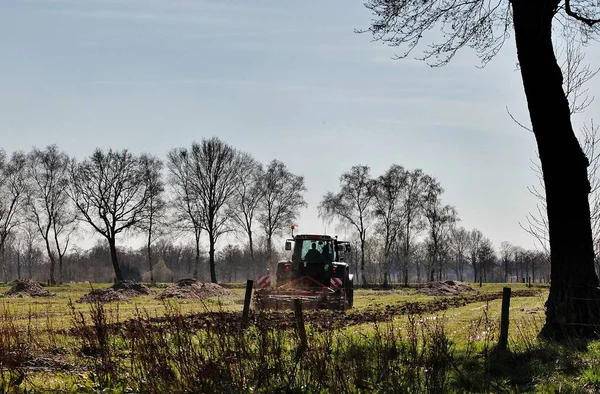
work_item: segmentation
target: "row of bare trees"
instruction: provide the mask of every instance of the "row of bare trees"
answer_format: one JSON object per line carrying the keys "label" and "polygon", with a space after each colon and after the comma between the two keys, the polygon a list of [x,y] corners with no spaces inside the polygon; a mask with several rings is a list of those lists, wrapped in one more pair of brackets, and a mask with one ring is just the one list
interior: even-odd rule
{"label": "row of bare trees", "polygon": [[454,225],[459,220],[456,208],[443,204],[441,197],[444,191],[436,179],[419,169],[410,171],[395,163],[384,174],[376,178],[371,178],[369,166],[362,165],[353,166],[349,171],[342,174],[340,178],[340,192],[328,192],[323,198],[319,206],[319,213],[325,220],[337,220],[343,225],[349,226],[358,234],[360,255],[360,275],[362,284],[368,284],[365,271],[366,240],[371,233],[382,239],[383,251],[383,283],[388,284],[392,251],[396,249],[401,250],[403,281],[408,284],[409,279],[408,270],[415,241],[418,236],[425,236],[431,257],[427,275],[430,281],[441,275],[442,254],[445,241]]}
{"label": "row of bare trees", "polygon": [[[361,283],[365,285],[372,281],[382,282],[386,286],[391,280],[402,281],[405,285],[412,280],[439,280],[450,277],[465,281],[467,268],[472,274],[473,281],[507,281],[513,277],[525,277],[520,275],[523,265],[519,256],[535,256],[535,267],[550,266],[539,261],[547,261],[547,253],[530,251],[503,242],[499,258],[492,242],[476,229],[468,230],[458,226],[460,219],[455,208],[442,202],[444,190],[436,179],[419,169],[409,170],[395,163],[383,174],[377,177],[371,177],[369,167],[364,165],[354,166],[340,176],[340,191],[328,192],[323,198],[319,206],[319,213],[326,220],[335,221],[342,226],[350,228],[356,239],[356,260],[359,264]],[[549,271],[540,269],[539,278],[547,278]],[[535,279],[535,269],[530,263],[527,270]],[[509,254],[515,262],[509,264]]]}
{"label": "row of bare trees", "polygon": [[[383,284],[388,277],[388,284],[395,283],[415,282],[420,283],[430,280],[430,272],[435,267],[435,280],[453,280],[479,282],[497,282],[514,283],[519,282],[548,283],[550,275],[549,255],[543,251],[526,249],[504,242],[498,248],[476,228],[468,230],[463,227],[453,226],[447,237],[442,239],[436,256],[434,256],[431,242],[427,238],[425,231],[412,242],[410,253],[407,259],[401,243],[395,243],[387,254],[383,234],[370,233],[365,240],[365,263],[364,274],[369,284]],[[360,261],[360,241],[357,234],[352,240],[355,248],[351,257],[354,261]]]}
{"label": "row of bare trees", "polygon": [[204,233],[209,241],[208,262],[211,280],[216,283],[216,245],[222,234],[241,231],[247,238],[252,262],[255,258],[255,230],[266,238],[266,254],[269,261],[273,258],[272,240],[298,216],[300,209],[306,205],[303,195],[306,190],[303,177],[291,173],[281,161],[273,160],[265,167],[249,154],[238,150],[216,137],[192,143],[191,147],[173,149],[167,153],[166,165],[156,156],[145,154],[136,155],[127,150],[97,150],[80,162],[51,145],[44,150],[33,148],[30,153],[14,152],[10,158],[0,150],[0,255],[4,280],[8,280],[6,242],[28,240],[30,246],[38,241],[42,242],[48,262],[49,282],[62,281],[64,260],[75,232],[84,224],[106,240],[116,281],[126,279],[116,246],[123,236],[143,236],[146,241],[146,260],[151,282],[155,280],[153,270],[157,260],[152,248],[156,241],[168,235],[190,236],[194,239],[195,255],[192,276],[198,277],[201,258],[200,244]]}

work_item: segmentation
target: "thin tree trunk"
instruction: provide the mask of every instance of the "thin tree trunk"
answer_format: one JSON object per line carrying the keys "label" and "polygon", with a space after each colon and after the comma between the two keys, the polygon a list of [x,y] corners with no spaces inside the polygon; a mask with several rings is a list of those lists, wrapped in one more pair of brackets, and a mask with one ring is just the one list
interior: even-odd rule
{"label": "thin tree trunk", "polygon": [[249,248],[250,256],[252,267],[254,267],[255,261],[254,252],[254,248],[252,232],[251,230],[248,231],[249,243]]}
{"label": "thin tree trunk", "polygon": [[51,249],[48,237],[47,236],[44,238],[47,250],[49,261],[50,259],[50,283],[54,285],[55,284],[56,284],[55,276],[55,272],[56,260],[53,252]]}
{"label": "thin tree trunk", "polygon": [[17,251],[17,276],[18,280],[21,280],[21,255],[20,251]]}
{"label": "thin tree trunk", "polygon": [[[193,277],[196,279],[200,278],[199,277],[200,254],[200,232],[196,230],[195,233],[195,251],[194,266]],[[188,271],[189,273],[189,268]]]}
{"label": "thin tree trunk", "polygon": [[215,247],[216,241],[212,233],[209,233],[209,262],[210,270],[211,282],[213,283],[217,283],[215,264]]}
{"label": "thin tree trunk", "polygon": [[365,269],[365,242],[364,235],[360,234],[361,248],[361,275],[362,285],[366,287],[368,283],[366,278]]}
{"label": "thin tree trunk", "polygon": [[594,256],[588,197],[590,187],[587,175],[588,162],[574,134],[570,118],[569,104],[562,88],[562,74],[554,53],[551,34],[555,8],[558,3],[545,0],[512,0],[513,17],[518,58],[534,134],[536,138],[545,185],[552,267],[550,295],[546,304],[547,309],[546,322],[541,334],[545,337],[560,340],[573,334],[594,335],[592,324],[597,324],[598,308],[597,295],[598,278],[594,270],[593,260]]}

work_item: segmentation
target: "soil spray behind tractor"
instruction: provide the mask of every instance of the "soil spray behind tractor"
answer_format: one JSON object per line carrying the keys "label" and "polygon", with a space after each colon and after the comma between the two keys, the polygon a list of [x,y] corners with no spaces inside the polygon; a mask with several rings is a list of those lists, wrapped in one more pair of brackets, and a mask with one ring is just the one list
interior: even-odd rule
{"label": "soil spray behind tractor", "polygon": [[340,241],[328,235],[314,234],[299,234],[290,239],[286,240],[286,250],[293,250],[291,260],[280,261],[277,266],[275,286],[271,288],[270,281],[259,281],[260,288],[254,293],[254,304],[256,309],[286,309],[293,308],[293,299],[300,299],[304,309],[328,309],[343,310],[351,308],[353,304],[353,276],[349,271],[349,266],[344,260],[344,253],[350,251],[350,244],[346,241]]}

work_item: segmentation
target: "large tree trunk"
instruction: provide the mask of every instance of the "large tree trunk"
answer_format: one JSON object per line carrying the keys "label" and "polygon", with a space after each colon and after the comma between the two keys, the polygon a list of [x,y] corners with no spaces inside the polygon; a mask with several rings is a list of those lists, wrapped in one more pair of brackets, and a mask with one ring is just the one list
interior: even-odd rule
{"label": "large tree trunk", "polygon": [[113,236],[113,238],[108,238],[110,252],[112,263],[114,269],[115,275],[117,282],[123,281],[123,277],[118,260],[117,256],[116,241]]}
{"label": "large tree trunk", "polygon": [[532,125],[536,139],[545,183],[551,257],[551,288],[547,303],[546,322],[541,335],[548,338],[560,340],[573,334],[588,336],[594,335],[595,328],[590,324],[597,324],[598,310],[597,293],[598,280],[593,263],[594,257],[588,198],[590,190],[587,174],[588,163],[574,134],[570,118],[569,104],[562,88],[562,74],[555,57],[551,38],[553,13],[557,3],[546,0],[512,0],[517,52]]}

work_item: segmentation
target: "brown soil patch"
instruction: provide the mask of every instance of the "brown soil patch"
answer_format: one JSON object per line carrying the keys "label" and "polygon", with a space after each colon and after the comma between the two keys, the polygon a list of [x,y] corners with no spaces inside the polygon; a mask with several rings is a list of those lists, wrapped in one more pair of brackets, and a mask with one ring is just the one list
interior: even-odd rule
{"label": "brown soil patch", "polygon": [[204,283],[198,281],[192,278],[186,278],[178,281],[174,284],[163,291],[157,298],[160,299],[172,298],[187,299],[205,299],[210,297],[221,296],[229,297],[235,295],[230,291],[217,284],[208,282]]}
{"label": "brown soil patch", "polygon": [[146,286],[140,283],[135,282],[125,280],[127,281],[122,281],[115,284],[111,288],[127,297],[134,297],[144,295],[149,295],[154,294],[152,290]]}
{"label": "brown soil patch", "polygon": [[[496,293],[468,294],[451,297],[441,297],[425,302],[412,302],[389,305],[384,308],[346,312],[326,310],[314,310],[304,314],[304,321],[316,330],[325,330],[353,326],[368,323],[389,321],[398,316],[432,314],[478,302],[483,302],[502,299],[502,292]],[[184,326],[190,328],[205,328],[217,333],[229,333],[240,329],[242,322],[242,315],[238,312],[204,312],[194,315],[186,316]],[[296,323],[292,311],[263,311],[250,314],[248,324],[270,330],[279,329],[293,329]],[[526,290],[513,290],[511,297],[539,297],[542,293],[538,290],[528,289]],[[183,321],[167,316],[163,316],[145,321],[144,324],[151,325],[158,322],[176,324],[181,324]]]}
{"label": "brown soil patch", "polygon": [[76,302],[81,303],[88,303],[101,302],[103,303],[108,302],[123,301],[127,300],[127,297],[111,288],[105,288],[103,289],[95,289],[81,298]]}
{"label": "brown soil patch", "polygon": [[37,297],[50,297],[55,295],[45,289],[37,282],[28,279],[16,281],[9,291],[4,294],[8,297],[26,296]]}
{"label": "brown soil patch", "polygon": [[426,295],[435,296],[448,296],[459,295],[465,293],[471,293],[475,294],[478,291],[467,285],[461,282],[455,281],[445,281],[443,282],[430,282],[424,285],[424,287],[420,288],[418,292]]}
{"label": "brown soil patch", "polygon": [[127,280],[119,282],[108,288],[100,289],[95,289],[77,301],[78,303],[107,302],[124,301],[131,298],[143,295],[150,295],[154,292],[146,286],[142,284]]}

